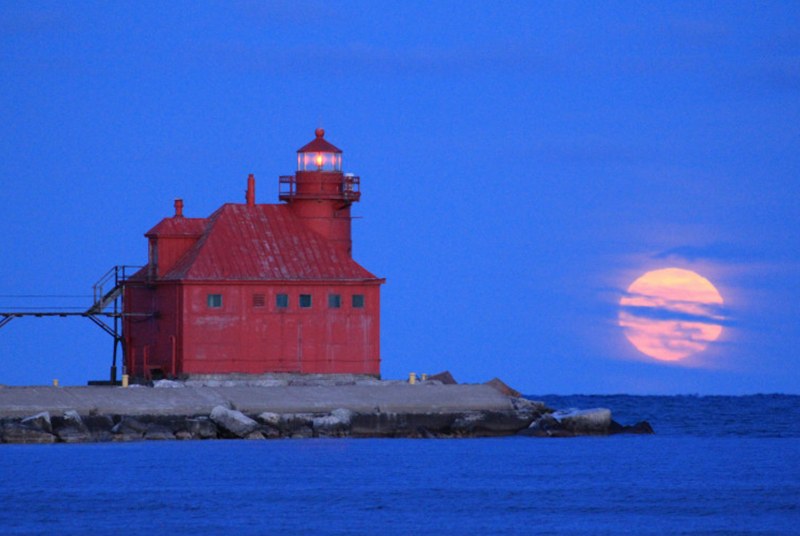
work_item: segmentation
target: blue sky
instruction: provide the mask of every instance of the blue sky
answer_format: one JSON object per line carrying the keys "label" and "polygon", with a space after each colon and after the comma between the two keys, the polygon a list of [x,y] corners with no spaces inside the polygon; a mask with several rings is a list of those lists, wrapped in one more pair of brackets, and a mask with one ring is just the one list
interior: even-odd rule
{"label": "blue sky", "polygon": [[[368,269],[388,280],[383,290],[382,359],[386,378],[449,369],[461,381],[482,381],[498,376],[527,393],[715,393],[800,392],[800,207],[800,7],[794,2],[659,3],[407,2],[362,2],[76,2],[0,2],[0,204],[4,226],[0,239],[0,309],[28,306],[84,306],[93,282],[114,264],[144,264],[147,251],[143,233],[172,210],[173,198],[183,197],[187,216],[205,217],[224,202],[241,202],[248,172],[257,175],[258,202],[277,202],[277,176],[293,172],[295,152],[323,125],[328,139],[344,150],[344,169],[362,176],[362,202],[355,208],[354,257]],[[673,266],[697,271],[718,286],[729,316],[722,338],[705,352],[678,365],[655,362],[636,353],[617,324],[618,300],[627,286],[646,270]],[[0,329],[0,384],[49,383],[54,377],[70,385],[108,376],[111,338],[85,319],[17,319]],[[68,295],[80,298],[13,298],[19,295]]]}

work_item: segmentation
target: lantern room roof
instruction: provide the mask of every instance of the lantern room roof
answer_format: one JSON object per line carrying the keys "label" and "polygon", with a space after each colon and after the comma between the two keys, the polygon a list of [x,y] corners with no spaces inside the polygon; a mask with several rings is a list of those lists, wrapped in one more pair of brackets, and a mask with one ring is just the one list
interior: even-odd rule
{"label": "lantern room roof", "polygon": [[325,130],[319,127],[315,132],[316,138],[298,150],[297,153],[321,152],[342,154],[342,151],[324,139]]}

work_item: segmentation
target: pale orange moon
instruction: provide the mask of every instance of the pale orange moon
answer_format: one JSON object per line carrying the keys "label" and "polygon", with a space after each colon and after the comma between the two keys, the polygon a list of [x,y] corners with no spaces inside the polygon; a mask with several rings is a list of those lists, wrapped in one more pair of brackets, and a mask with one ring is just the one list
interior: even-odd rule
{"label": "pale orange moon", "polygon": [[619,325],[623,328],[625,336],[643,354],[662,361],[677,361],[702,351],[721,335],[723,318],[719,311],[724,299],[711,282],[693,271],[676,268],[667,268],[647,272],[632,283],[620,301]]}

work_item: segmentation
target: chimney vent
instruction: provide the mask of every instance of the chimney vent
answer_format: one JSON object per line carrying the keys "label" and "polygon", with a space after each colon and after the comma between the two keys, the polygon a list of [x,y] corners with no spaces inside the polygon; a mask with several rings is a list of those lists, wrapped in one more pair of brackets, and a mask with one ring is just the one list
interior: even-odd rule
{"label": "chimney vent", "polygon": [[255,205],[255,179],[253,173],[248,176],[247,190],[246,193],[246,203],[251,206]]}

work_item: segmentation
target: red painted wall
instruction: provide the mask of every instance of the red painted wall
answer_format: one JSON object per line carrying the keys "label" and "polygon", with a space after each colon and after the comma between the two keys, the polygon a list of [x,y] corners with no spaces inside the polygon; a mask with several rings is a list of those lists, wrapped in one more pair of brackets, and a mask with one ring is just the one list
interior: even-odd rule
{"label": "red painted wall", "polygon": [[177,237],[162,237],[158,238],[150,238],[150,252],[156,256],[157,268],[156,274],[159,278],[172,269],[178,260],[197,242],[197,238]]}
{"label": "red painted wall", "polygon": [[[135,314],[124,318],[126,372],[135,377],[150,377],[153,370],[158,370],[165,375],[172,376],[180,373],[180,365],[177,352],[177,346],[180,341],[180,321],[179,317],[181,293],[179,285],[162,285],[154,287],[136,284],[127,286],[124,298],[127,311]],[[144,316],[134,316],[140,313]]]}
{"label": "red painted wall", "polygon": [[[125,299],[128,312],[155,311],[157,315],[145,318],[127,317],[125,321],[127,373],[135,377],[150,378],[155,370],[165,375],[244,373],[259,374],[275,372],[380,374],[380,303],[379,284],[266,284],[262,283],[182,284],[164,282],[154,288],[135,284],[127,287]],[[222,308],[208,307],[208,294],[222,294]],[[276,295],[280,293],[289,295],[289,306],[285,309],[276,307]],[[299,306],[299,294],[311,294],[313,306],[304,309]],[[329,294],[338,294],[341,298],[341,308],[329,308]],[[351,301],[354,294],[364,295],[364,308],[354,308]],[[264,295],[263,307],[254,304],[254,295]]]}
{"label": "red painted wall", "polygon": [[[186,374],[291,372],[312,373],[352,373],[380,375],[379,318],[379,287],[375,285],[275,285],[255,284],[188,285],[184,287],[184,312],[185,318],[182,351],[182,372]],[[222,294],[223,304],[220,309],[208,308],[207,294]],[[336,309],[328,307],[328,294],[340,294],[342,307]],[[284,310],[276,306],[277,293],[289,294],[289,306]],[[311,294],[313,306],[304,309],[299,306],[299,294]],[[352,294],[365,295],[364,308],[352,308]],[[255,294],[264,295],[264,307],[254,306]]]}
{"label": "red painted wall", "polygon": [[292,211],[308,228],[323,236],[342,250],[350,254],[352,250],[351,231],[351,218],[350,203],[343,200],[342,195],[342,187],[344,176],[341,172],[314,172],[298,171],[295,175],[297,191],[297,196],[289,204]]}

